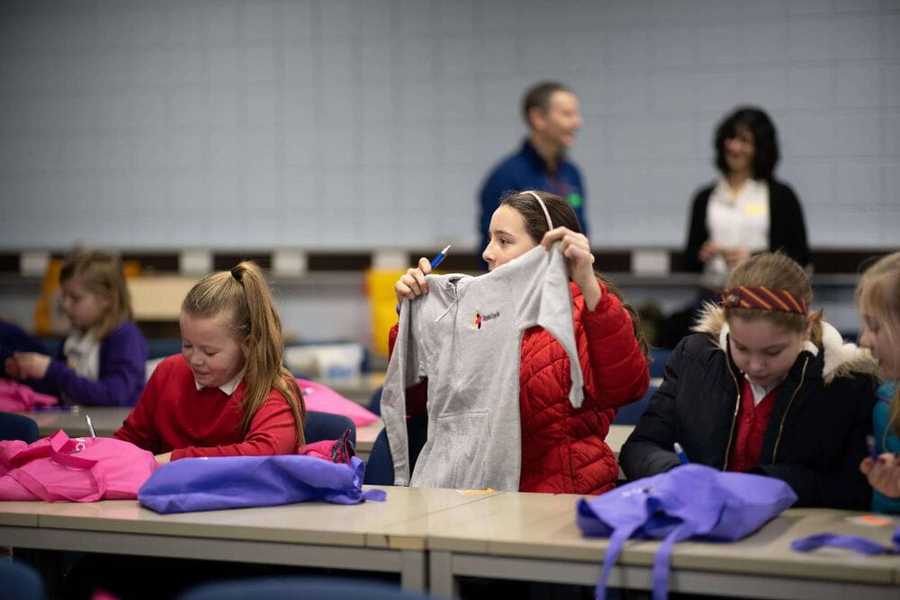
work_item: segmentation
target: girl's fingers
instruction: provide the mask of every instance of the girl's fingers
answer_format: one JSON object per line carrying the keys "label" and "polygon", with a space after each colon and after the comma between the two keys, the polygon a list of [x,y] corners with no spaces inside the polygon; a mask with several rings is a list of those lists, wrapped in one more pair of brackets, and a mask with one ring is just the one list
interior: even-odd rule
{"label": "girl's fingers", "polygon": [[418,267],[421,272],[426,275],[432,272],[430,261],[426,257],[421,257],[418,263]]}
{"label": "girl's fingers", "polygon": [[395,295],[397,296],[398,302],[402,300],[412,296],[412,293],[408,286],[401,281],[403,280],[399,280],[395,285]]}
{"label": "girl's fingers", "polygon": [[547,232],[542,239],[541,243],[548,251],[553,243],[563,238],[570,230],[564,227],[558,227]]}
{"label": "girl's fingers", "polygon": [[859,466],[860,470],[864,475],[868,475],[871,471],[874,465],[874,461],[869,457],[865,457],[862,461]]}
{"label": "girl's fingers", "polygon": [[402,280],[405,285],[409,288],[413,296],[417,296],[422,294],[422,292],[419,281],[415,276],[415,269],[409,269],[407,274],[403,276]]}
{"label": "girl's fingers", "polygon": [[425,276],[419,268],[410,268],[400,279],[395,285],[395,289],[398,297],[415,297],[427,293],[427,282]]}
{"label": "girl's fingers", "polygon": [[417,293],[422,294],[427,293],[427,282],[425,276],[420,269],[412,269],[412,275],[416,281],[417,289],[420,291]]}

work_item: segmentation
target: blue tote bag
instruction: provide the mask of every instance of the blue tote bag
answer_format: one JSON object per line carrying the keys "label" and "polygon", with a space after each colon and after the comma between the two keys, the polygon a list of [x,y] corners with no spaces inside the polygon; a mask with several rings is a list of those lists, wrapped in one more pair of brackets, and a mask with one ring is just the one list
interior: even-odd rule
{"label": "blue tote bag", "polygon": [[176,513],[236,508],[271,506],[311,501],[322,501],[340,504],[355,504],[368,500],[384,501],[385,493],[379,490],[362,491],[365,465],[358,457],[352,457],[349,464],[332,462],[311,456],[293,455],[274,456],[191,458],[176,461],[159,468],[138,491],[139,504],[159,513]]}
{"label": "blue tote bag", "polygon": [[674,543],[691,538],[718,541],[735,541],[747,536],[796,502],[797,496],[786,483],[778,479],[742,473],[724,472],[699,464],[687,464],[658,475],[636,481],[596,497],[580,500],[577,507],[577,525],[587,537],[609,537],[610,541],[596,593],[598,599],[604,599],[610,571],[628,538],[664,540],[653,561],[653,600],[664,600],[667,596],[670,555]]}

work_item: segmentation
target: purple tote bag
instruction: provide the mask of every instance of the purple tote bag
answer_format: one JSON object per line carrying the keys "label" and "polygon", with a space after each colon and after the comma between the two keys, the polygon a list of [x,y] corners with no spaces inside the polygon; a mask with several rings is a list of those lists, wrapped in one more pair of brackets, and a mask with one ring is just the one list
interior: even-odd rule
{"label": "purple tote bag", "polygon": [[355,504],[368,500],[384,501],[385,493],[379,490],[362,491],[365,465],[357,456],[352,458],[350,464],[336,463],[309,456],[295,455],[274,456],[191,458],[176,461],[159,468],[138,491],[139,503],[160,514],[250,507],[272,506],[311,501],[322,501],[339,504]]}
{"label": "purple tote bag", "polygon": [[596,598],[604,600],[610,571],[628,538],[663,539],[654,561],[653,572],[653,600],[663,600],[667,597],[669,562],[673,544],[690,538],[720,541],[735,541],[749,535],[796,502],[797,496],[785,482],[772,478],[742,473],[724,472],[698,464],[687,464],[658,475],[636,481],[596,497],[578,500],[577,522],[584,535],[591,537],[610,537],[610,543],[597,587]]}

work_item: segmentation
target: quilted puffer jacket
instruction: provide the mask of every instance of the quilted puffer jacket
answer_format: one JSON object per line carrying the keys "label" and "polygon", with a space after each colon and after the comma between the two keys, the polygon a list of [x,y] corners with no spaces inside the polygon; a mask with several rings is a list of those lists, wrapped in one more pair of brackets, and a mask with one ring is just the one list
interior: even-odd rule
{"label": "quilted puffer jacket", "polygon": [[[580,289],[570,283],[573,299],[573,316],[576,340],[585,384],[583,406],[576,411],[567,400],[571,382],[568,359],[562,347],[549,333],[538,326],[527,330],[522,338],[520,370],[520,409],[522,433],[522,470],[520,478],[520,491],[554,493],[598,494],[614,487],[619,470],[615,457],[604,441],[617,408],[640,398],[647,390],[649,383],[648,364],[634,335],[631,318],[619,299],[605,290],[594,311],[586,311]],[[407,391],[407,410],[410,415],[423,414],[426,401],[425,384],[420,383]],[[391,350],[397,334],[396,324],[389,336]]]}

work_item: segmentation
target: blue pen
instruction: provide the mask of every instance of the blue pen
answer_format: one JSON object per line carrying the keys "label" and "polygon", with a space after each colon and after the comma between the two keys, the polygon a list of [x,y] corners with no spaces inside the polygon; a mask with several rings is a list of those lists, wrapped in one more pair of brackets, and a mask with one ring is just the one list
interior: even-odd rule
{"label": "blue pen", "polygon": [[448,244],[445,248],[438,253],[430,262],[430,265],[432,269],[436,268],[443,262],[446,257],[446,254],[452,245],[453,244]]}
{"label": "blue pen", "polygon": [[688,459],[681,445],[676,441],[673,445],[676,454],[681,464],[688,464]]}

